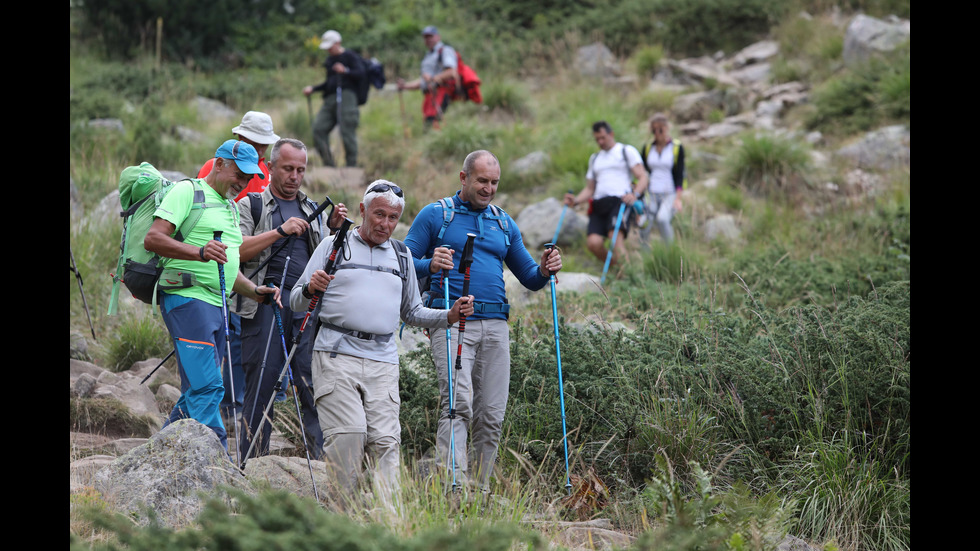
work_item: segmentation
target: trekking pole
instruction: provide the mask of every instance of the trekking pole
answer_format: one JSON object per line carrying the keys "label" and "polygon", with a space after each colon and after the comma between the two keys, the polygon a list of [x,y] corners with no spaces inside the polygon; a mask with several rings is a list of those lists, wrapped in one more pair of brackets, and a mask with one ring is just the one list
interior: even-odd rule
{"label": "trekking pole", "polygon": [[[563,432],[564,454],[566,470],[566,482],[565,487],[568,495],[571,495],[572,486],[570,480],[570,473],[568,447],[563,380],[561,360],[557,305],[556,296],[556,278],[554,272],[550,272],[549,277],[550,281],[553,318],[554,335],[557,363],[557,369],[559,389],[561,419]],[[555,247],[554,243],[548,243],[544,245],[546,250],[553,250]]]}
{"label": "trekking pole", "polygon": [[403,137],[408,140],[411,136],[411,131],[409,125],[408,127],[407,118],[403,96],[403,90],[399,88],[398,93],[402,121],[403,131]]}
{"label": "trekking pole", "polygon": [[[222,299],[222,312],[224,320],[224,326],[226,341],[227,354],[226,359],[228,363],[231,394],[231,403],[236,404],[234,380],[232,365],[232,359],[229,324],[224,266],[222,263],[217,263],[218,265],[220,288]],[[233,427],[233,435],[235,439],[236,464],[240,464],[240,454],[238,448],[237,425],[237,415]],[[215,231],[213,236],[216,241],[221,242],[222,231]],[[220,375],[223,365],[219,369]]]}
{"label": "trekking pole", "polygon": [[[258,382],[259,386],[261,387],[273,336],[273,331],[276,325],[276,319],[273,319],[270,324],[269,335],[260,367]],[[257,402],[253,402],[253,406],[249,415],[248,421],[244,423],[244,427],[248,433],[251,432],[250,428],[254,422],[254,415]],[[291,257],[287,255],[283,269],[282,276],[280,282],[280,290],[284,287],[285,280],[288,267]],[[278,319],[279,310],[274,306],[272,307]],[[259,434],[252,433],[251,439],[259,438]],[[245,459],[247,462],[248,456]]]}
{"label": "trekking pole", "polygon": [[[568,207],[566,202],[563,207],[555,233],[553,238],[551,242],[553,244],[557,244],[559,236]],[[569,189],[568,192],[569,194],[573,193],[573,190]]]}
{"label": "trekking pole", "polygon": [[[322,296],[322,292],[315,292],[304,317],[298,334],[294,337],[292,347],[287,355],[278,380],[277,389],[281,388],[281,382],[287,371],[308,323]],[[353,221],[346,217],[334,238],[332,251],[323,270],[329,274],[333,273],[338,252],[343,246],[349,228]],[[256,431],[257,434],[261,432],[262,424],[268,420],[268,413],[273,406],[277,390],[270,398]],[[254,438],[246,454],[246,458],[250,456],[256,442]]]}
{"label": "trekking pole", "polygon": [[[457,487],[455,452],[455,436],[454,431],[455,407],[455,391],[453,373],[453,365],[451,359],[451,328],[447,325],[446,332],[446,344],[448,385],[449,393],[449,422],[450,444],[450,457],[448,463],[451,469],[452,485],[451,490],[456,493]],[[449,269],[444,269],[442,282],[444,289],[445,310],[450,310],[449,274]],[[446,248],[452,248],[448,245],[442,245]]]}
{"label": "trekking pole", "polygon": [[70,256],[71,264],[70,271],[74,273],[78,284],[81,296],[88,321],[92,333],[93,339],[97,339],[90,315],[89,310],[83,288],[82,276],[77,268],[72,249],[70,245]]}
{"label": "trekking pole", "polygon": [[176,349],[172,349],[168,355],[146,376],[141,380],[140,385],[144,384],[155,372],[163,366],[166,361],[172,357],[175,353]]}
{"label": "trekking pole", "polygon": [[312,106],[312,95],[308,95],[306,96],[308,107],[308,116],[311,128],[311,133],[313,130],[314,122]]}
{"label": "trekking pole", "polygon": [[[333,216],[336,206],[328,196],[326,196],[323,203],[312,213],[306,218],[306,222],[309,224],[318,219],[328,205],[332,207],[327,219],[327,226],[329,230],[329,219]],[[252,273],[247,276],[248,279],[252,279],[274,258],[288,245],[295,236],[291,234],[288,238],[274,250],[271,253],[268,258],[259,265]]]}
{"label": "trekking pole", "polygon": [[[467,239],[462,254],[459,270],[464,276],[461,296],[469,295],[470,275],[470,267],[473,261],[473,248],[476,235],[472,233],[467,233]],[[452,369],[447,369],[449,376],[448,380],[450,391],[450,444],[452,457],[453,479],[453,492],[457,487],[455,472],[455,439],[452,431],[455,414],[454,392],[452,374]],[[457,351],[454,368],[458,371],[462,369],[462,362],[461,358],[463,339],[465,328],[466,316],[461,313],[459,320],[459,328],[457,338]],[[444,275],[445,289],[445,295],[448,309],[449,300],[448,281]],[[448,337],[447,339],[447,361],[449,352]],[[445,275],[449,275],[447,270]]]}
{"label": "trekking pole", "polygon": [[[338,82],[336,90],[336,118],[337,124],[336,122],[339,140],[343,145],[342,116],[342,97],[341,76],[338,74]],[[339,165],[338,159],[334,159],[334,163],[335,167]],[[344,145],[345,151],[346,156],[346,145]]]}
{"label": "trekking pole", "polygon": [[610,248],[607,254],[600,282],[600,284],[604,284],[607,272],[610,266],[616,241],[623,217],[626,206],[625,203],[621,203],[618,213],[613,234],[611,240]]}
{"label": "trekking pole", "polygon": [[[292,384],[293,390],[294,402],[300,426],[300,430],[305,451],[315,499],[319,502],[319,495],[315,480],[305,426],[301,410],[298,396],[299,388],[293,377],[291,368],[287,361],[286,368],[290,383]],[[274,312],[275,322],[278,326],[283,352],[286,353],[286,346],[284,328],[280,310],[274,307]],[[277,393],[281,386],[282,374],[277,382]],[[306,385],[306,381],[301,382]]]}

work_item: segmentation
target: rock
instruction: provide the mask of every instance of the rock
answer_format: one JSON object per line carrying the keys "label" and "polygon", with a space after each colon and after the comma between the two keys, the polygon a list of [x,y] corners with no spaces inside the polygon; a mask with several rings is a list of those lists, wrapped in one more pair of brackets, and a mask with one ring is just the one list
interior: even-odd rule
{"label": "rock", "polygon": [[83,374],[88,374],[97,379],[106,370],[94,364],[84,361],[74,359],[70,359],[70,379],[73,383],[77,378]]}
{"label": "rock", "polygon": [[587,46],[580,47],[577,52],[575,63],[581,75],[589,77],[614,77],[621,74],[622,70],[611,51],[603,44],[598,42]]}
{"label": "rock", "polygon": [[116,457],[108,455],[93,455],[71,462],[70,465],[70,491],[77,491],[82,488],[92,486],[97,472],[110,464]]}
{"label": "rock", "polygon": [[550,157],[546,152],[538,150],[528,154],[512,162],[509,167],[511,171],[520,176],[538,175],[547,172],[551,161]]}
{"label": "rock", "polygon": [[722,214],[710,219],[705,222],[705,240],[712,241],[718,238],[722,238],[730,240],[738,239],[741,235],[733,216],[728,214]]}
{"label": "rock", "polygon": [[848,26],[845,35],[842,56],[845,65],[853,66],[866,60],[876,53],[891,51],[910,39],[910,21],[906,20],[896,23],[890,23],[859,13]]}
{"label": "rock", "polygon": [[704,92],[697,92],[676,97],[673,104],[674,118],[680,123],[697,120],[707,120],[713,112],[720,111],[727,116],[736,115],[742,111],[743,99],[740,92],[735,88],[728,88],[724,89],[716,89]]}
{"label": "rock", "polygon": [[199,143],[204,140],[204,136],[199,132],[193,129],[183,126],[177,126],[175,130],[178,138],[181,142],[186,142]]}
{"label": "rock", "polygon": [[71,393],[77,397],[86,398],[91,396],[96,386],[97,382],[96,378],[89,374],[85,373],[80,375],[71,386]]}
{"label": "rock", "polygon": [[859,141],[840,148],[835,154],[849,160],[858,168],[886,170],[902,166],[910,166],[910,130],[903,125],[894,125],[876,130],[865,134]]}
{"label": "rock", "polygon": [[[550,197],[542,201],[525,207],[517,217],[516,222],[521,231],[526,246],[533,256],[538,258],[541,245],[552,240],[563,210],[563,203],[554,197]],[[584,237],[588,223],[588,217],[570,208],[565,211],[565,216],[558,239],[558,246],[568,246]]]}
{"label": "rock", "polygon": [[199,119],[207,121],[238,118],[238,113],[219,101],[199,96],[194,99]]}
{"label": "rock", "polygon": [[308,465],[305,458],[270,455],[261,457],[249,459],[244,470],[246,476],[252,484],[257,481],[268,483],[271,488],[286,490],[294,494],[314,498],[313,488],[310,473],[311,464],[318,489],[321,494],[328,489],[331,483],[326,473],[326,466],[324,462],[314,460]]}
{"label": "rock", "polygon": [[95,478],[95,486],[102,494],[110,507],[144,525],[148,522],[147,509],[153,510],[161,524],[172,527],[180,527],[189,523],[202,508],[202,494],[214,495],[219,486],[225,485],[244,490],[248,488],[245,478],[231,462],[215,433],[197,421],[186,419],[172,424],[156,434],[147,442],[115,460],[98,472]]}
{"label": "rock", "polygon": [[776,551],[817,551],[823,547],[817,547],[811,546],[801,539],[791,535],[786,535],[776,547]]}
{"label": "rock", "polygon": [[122,438],[111,441],[110,446],[117,456],[123,455],[141,445],[145,444],[149,440],[146,438]]}
{"label": "rock", "polygon": [[76,359],[84,361],[88,361],[90,358],[88,348],[88,342],[84,334],[74,331],[70,331],[70,359]]}
{"label": "rock", "polygon": [[728,86],[738,86],[739,82],[735,79],[727,75],[718,65],[714,59],[704,57],[700,58],[693,58],[681,60],[668,60],[667,65],[673,71],[681,73],[691,80],[697,82],[703,83],[709,81]]}
{"label": "rock", "polygon": [[133,414],[145,417],[151,422],[151,426],[156,430],[163,425],[155,397],[149,387],[140,384],[140,378],[128,372],[114,373],[104,371],[98,378],[98,384],[92,394],[93,398],[114,398],[127,407]]}
{"label": "rock", "polygon": [[731,71],[728,76],[736,80],[743,85],[752,85],[750,84],[769,82],[771,75],[771,63],[756,63],[737,70]]}
{"label": "rock", "polygon": [[161,384],[157,391],[157,399],[163,402],[174,404],[178,401],[181,393],[179,389],[169,384]]}
{"label": "rock", "polygon": [[89,127],[114,131],[121,133],[125,133],[123,122],[119,119],[113,118],[104,118],[102,119],[93,119],[88,121],[87,124]]}
{"label": "rock", "polygon": [[763,62],[777,55],[779,51],[778,41],[766,40],[758,42],[746,47],[734,55],[729,64],[736,69]]}

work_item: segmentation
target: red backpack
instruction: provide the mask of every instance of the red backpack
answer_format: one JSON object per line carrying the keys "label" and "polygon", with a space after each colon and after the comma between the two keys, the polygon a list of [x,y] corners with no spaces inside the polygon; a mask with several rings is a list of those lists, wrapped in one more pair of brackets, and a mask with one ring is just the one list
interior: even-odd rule
{"label": "red backpack", "polygon": [[[468,100],[478,104],[482,103],[482,94],[480,88],[482,81],[475,71],[469,66],[464,63],[458,51],[456,52],[457,62],[457,70],[459,77],[454,90],[451,92],[450,96],[453,101],[464,101]],[[442,49],[440,46],[439,55],[440,60],[442,55]]]}

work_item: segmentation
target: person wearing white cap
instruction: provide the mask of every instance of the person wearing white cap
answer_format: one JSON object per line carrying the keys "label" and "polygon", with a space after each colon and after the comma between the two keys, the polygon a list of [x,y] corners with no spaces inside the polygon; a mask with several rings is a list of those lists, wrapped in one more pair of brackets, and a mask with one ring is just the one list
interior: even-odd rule
{"label": "person wearing white cap", "polygon": [[[422,90],[424,94],[422,108],[426,125],[437,128],[443,113],[448,107],[451,100],[451,91],[459,79],[458,66],[458,58],[455,50],[450,46],[443,43],[437,27],[429,24],[422,32],[427,51],[421,62],[421,78],[406,82],[402,79],[398,79],[397,84],[399,90]],[[448,83],[449,87],[443,86]]]}
{"label": "person wearing white cap", "polygon": [[[273,123],[271,117],[266,113],[255,111],[249,111],[243,117],[240,124],[232,129],[232,133],[236,135],[239,140],[253,146],[257,152],[259,157],[258,165],[262,172],[263,178],[256,176],[251,179],[248,184],[235,199],[236,202],[241,200],[249,192],[261,193],[267,187],[269,180],[269,169],[265,161],[265,153],[269,145],[276,143],[280,138],[273,130]],[[207,161],[199,171],[197,178],[204,178],[210,173],[214,162],[214,158]]]}
{"label": "person wearing white cap", "polygon": [[320,49],[329,52],[325,61],[326,73],[326,80],[318,85],[305,87],[303,92],[307,97],[316,92],[322,92],[324,101],[313,124],[314,146],[327,166],[337,166],[329,147],[329,133],[339,124],[341,137],[344,147],[347,167],[357,166],[357,142],[356,131],[359,124],[359,108],[357,91],[360,81],[366,77],[366,71],[360,56],[342,47],[342,36],[335,30],[329,30],[321,36]]}

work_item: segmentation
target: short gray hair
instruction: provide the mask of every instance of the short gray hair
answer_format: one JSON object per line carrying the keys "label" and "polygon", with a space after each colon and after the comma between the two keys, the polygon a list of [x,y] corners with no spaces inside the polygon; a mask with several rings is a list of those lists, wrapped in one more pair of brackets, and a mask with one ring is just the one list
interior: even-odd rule
{"label": "short gray hair", "polygon": [[487,150],[476,150],[467,155],[464,161],[462,169],[467,178],[469,177],[474,168],[476,161],[486,156],[491,157],[496,165],[500,166],[499,161],[493,153]]}
{"label": "short gray hair", "polygon": [[290,138],[281,138],[274,144],[269,157],[269,164],[272,165],[276,163],[280,155],[281,148],[285,143],[308,154],[306,145],[301,140]]}
{"label": "short gray hair", "polygon": [[[380,197],[385,199],[390,205],[404,210],[405,202],[404,196],[400,197],[393,191],[392,187],[399,187],[395,184],[387,180],[379,179],[371,183],[367,188],[362,200],[365,210],[369,208],[373,200]],[[372,191],[377,185],[388,185],[389,189],[382,191]]]}

